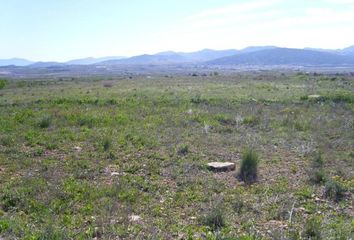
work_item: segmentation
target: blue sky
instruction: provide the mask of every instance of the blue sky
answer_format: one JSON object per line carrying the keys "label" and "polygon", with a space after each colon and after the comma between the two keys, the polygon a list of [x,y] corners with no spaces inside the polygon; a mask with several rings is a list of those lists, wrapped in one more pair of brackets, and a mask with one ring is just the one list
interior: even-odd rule
{"label": "blue sky", "polygon": [[205,48],[222,49],[234,48],[238,49],[253,45],[274,45],[286,47],[298,47],[343,48],[354,44],[354,0],[221,0],[36,0],[0,0],[0,58],[21,57],[34,60],[57,61],[63,61],[76,58],[89,57],[114,56],[121,55],[126,56],[170,50],[181,51],[193,51]]}

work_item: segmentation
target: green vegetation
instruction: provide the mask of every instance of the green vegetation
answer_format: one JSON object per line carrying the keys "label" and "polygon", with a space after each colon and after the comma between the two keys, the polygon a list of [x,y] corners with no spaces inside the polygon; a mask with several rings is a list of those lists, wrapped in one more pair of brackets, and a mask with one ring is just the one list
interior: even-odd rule
{"label": "green vegetation", "polygon": [[258,174],[258,170],[259,158],[255,151],[251,149],[246,149],[243,154],[240,169],[239,177],[244,181],[248,183],[256,182]]}
{"label": "green vegetation", "polygon": [[0,79],[0,90],[4,88],[7,84],[8,83],[7,80],[3,79]]}
{"label": "green vegetation", "polygon": [[225,226],[225,220],[221,209],[220,206],[215,206],[217,207],[213,207],[210,211],[205,217],[203,223],[207,226],[213,231],[217,231],[221,229],[221,228]]}
{"label": "green vegetation", "polygon": [[346,190],[344,186],[339,182],[334,180],[330,180],[326,182],[325,187],[325,196],[335,201],[338,201],[342,199]]}
{"label": "green vegetation", "polygon": [[[262,239],[350,239],[353,230],[352,211],[354,185],[353,136],[354,105],[353,101],[354,77],[347,74],[335,75],[282,72],[262,72],[226,73],[221,71],[217,74],[196,73],[198,76],[163,76],[151,74],[151,78],[141,75],[81,77],[49,77],[45,75],[40,79],[9,79],[6,86],[0,90],[0,239]],[[214,161],[235,162],[236,170],[229,172],[208,171],[207,164]],[[311,99],[310,95],[318,95],[324,98]]]}

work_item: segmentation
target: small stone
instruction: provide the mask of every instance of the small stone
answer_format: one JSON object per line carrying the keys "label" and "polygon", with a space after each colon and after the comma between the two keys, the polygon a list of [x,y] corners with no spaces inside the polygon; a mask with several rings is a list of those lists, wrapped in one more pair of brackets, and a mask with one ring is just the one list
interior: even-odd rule
{"label": "small stone", "polygon": [[82,151],[82,148],[78,146],[75,146],[74,149],[75,151],[80,152]]}
{"label": "small stone", "polygon": [[121,174],[117,172],[113,172],[112,171],[111,176],[117,176],[121,175]]}
{"label": "small stone", "polygon": [[308,98],[312,99],[316,99],[321,97],[322,96],[318,95],[314,94],[316,95],[309,95]]}
{"label": "small stone", "polygon": [[210,170],[219,172],[226,171],[231,171],[235,170],[235,164],[231,162],[210,162],[212,163],[208,163],[208,167]]}
{"label": "small stone", "polygon": [[132,222],[136,222],[142,220],[142,218],[138,215],[131,215],[129,218],[130,221]]}
{"label": "small stone", "polygon": [[187,114],[192,115],[193,114],[193,110],[191,109],[190,108],[187,112]]}

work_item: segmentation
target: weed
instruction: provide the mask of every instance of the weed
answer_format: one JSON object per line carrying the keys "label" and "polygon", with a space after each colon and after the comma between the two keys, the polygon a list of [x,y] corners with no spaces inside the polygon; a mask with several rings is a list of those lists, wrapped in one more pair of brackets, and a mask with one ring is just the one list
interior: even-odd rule
{"label": "weed", "polygon": [[249,148],[243,152],[239,176],[244,182],[251,183],[257,181],[258,169],[259,158],[256,152]]}
{"label": "weed", "polygon": [[177,154],[183,156],[187,154],[188,154],[189,150],[189,146],[186,144],[182,144],[184,145],[180,145],[177,150]]}
{"label": "weed", "polygon": [[7,84],[8,83],[7,80],[3,79],[0,79],[0,90],[4,88]]}
{"label": "weed", "polygon": [[316,153],[312,160],[310,169],[308,173],[309,175],[309,179],[311,183],[318,184],[324,183],[326,180],[326,176],[323,168],[324,164],[324,162],[321,151],[320,153],[319,151],[318,153]]}
{"label": "weed", "polygon": [[103,147],[104,151],[108,151],[111,147],[112,143],[112,139],[109,137],[105,137],[103,140]]}
{"label": "weed", "polygon": [[47,128],[51,125],[52,121],[52,118],[49,116],[45,116],[41,118],[38,124],[40,128]]}
{"label": "weed", "polygon": [[326,182],[325,187],[324,194],[326,197],[331,199],[337,202],[338,201],[339,201],[344,197],[344,193],[347,191],[343,185],[337,181],[333,180],[330,180]]}
{"label": "weed", "polygon": [[311,217],[306,221],[304,233],[304,238],[314,240],[318,240],[322,239],[321,234],[321,225],[322,223],[321,218],[317,217]]}
{"label": "weed", "polygon": [[257,117],[253,115],[248,115],[250,116],[246,116],[243,120],[243,124],[251,126],[255,126],[260,123],[260,119]]}
{"label": "weed", "polygon": [[314,183],[315,184],[321,184],[325,182],[326,180],[326,176],[324,170],[320,169],[319,170],[315,170],[310,172],[310,182]]}
{"label": "weed", "polygon": [[203,224],[204,224],[209,227],[214,231],[218,231],[219,230],[225,226],[225,220],[221,208],[217,206],[215,206],[215,207],[211,209],[209,213],[204,217]]}

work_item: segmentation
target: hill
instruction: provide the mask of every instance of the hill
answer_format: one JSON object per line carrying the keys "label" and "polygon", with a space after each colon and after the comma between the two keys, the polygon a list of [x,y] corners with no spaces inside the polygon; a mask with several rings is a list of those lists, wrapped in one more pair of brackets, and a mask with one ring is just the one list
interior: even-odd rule
{"label": "hill", "polygon": [[72,65],[87,65],[94,64],[105,61],[113,60],[117,60],[125,58],[126,57],[120,56],[110,56],[112,57],[107,57],[95,58],[91,57],[79,59],[76,59],[65,62],[65,64]]}
{"label": "hill", "polygon": [[232,56],[221,58],[207,62],[207,64],[214,65],[285,65],[308,66],[333,66],[354,65],[354,58],[350,56],[326,52],[310,50],[301,49],[279,48],[274,48],[272,49],[267,49],[253,52],[237,54]]}
{"label": "hill", "polygon": [[237,53],[237,50],[218,50],[204,49],[204,50],[193,52],[188,53],[182,52],[176,52],[170,51],[162,52],[152,55],[145,54],[124,59],[106,61],[99,63],[103,65],[128,64],[138,65],[153,64],[166,64],[189,63],[195,63],[208,61],[219,58],[233,55]]}
{"label": "hill", "polygon": [[0,66],[8,66],[12,65],[17,66],[26,66],[31,64],[34,62],[25,59],[19,58],[12,58],[10,59],[0,59]]}

